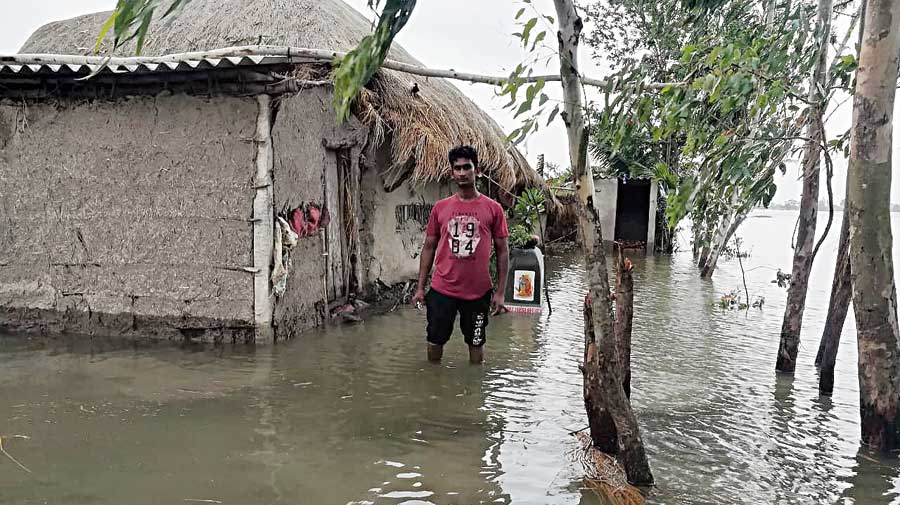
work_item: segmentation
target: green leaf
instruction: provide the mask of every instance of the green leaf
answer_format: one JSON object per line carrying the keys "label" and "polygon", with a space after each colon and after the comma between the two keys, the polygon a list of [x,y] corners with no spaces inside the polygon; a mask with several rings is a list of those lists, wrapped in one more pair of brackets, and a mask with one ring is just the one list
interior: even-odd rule
{"label": "green leaf", "polygon": [[144,18],[143,18],[142,22],[137,31],[136,52],[137,56],[141,54],[146,37],[148,32],[149,26],[153,16],[154,9],[150,8],[147,12],[143,13]]}
{"label": "green leaf", "polygon": [[543,41],[546,36],[547,32],[545,31],[541,31],[535,38],[532,45],[531,51],[533,51],[540,42]]}
{"label": "green leaf", "polygon": [[532,105],[532,101],[531,100],[527,100],[522,102],[513,117],[517,117],[525,112],[529,111],[531,109]]}
{"label": "green leaf", "polygon": [[692,56],[697,50],[697,46],[693,44],[688,44],[682,49],[681,62],[683,65],[689,62]]}
{"label": "green leaf", "polygon": [[546,94],[542,93],[540,95],[539,101],[539,105],[543,106],[549,99],[549,98]]}
{"label": "green leaf", "polygon": [[663,184],[666,189],[673,190],[677,187],[677,178],[673,172],[669,168],[667,164],[661,161],[658,161],[653,168],[654,179]]}
{"label": "green leaf", "polygon": [[517,20],[523,15],[527,8],[523,7],[519,9],[515,16],[515,20]]}
{"label": "green leaf", "polygon": [[531,101],[532,101],[535,96],[537,92],[537,88],[535,84],[529,85],[526,91],[526,101],[530,102]]}
{"label": "green leaf", "polygon": [[372,34],[364,37],[356,48],[348,53],[334,72],[334,89],[333,102],[339,124],[349,117],[351,106],[359,93],[381,66],[395,37],[407,22],[416,4],[416,0],[386,0],[378,22]]}
{"label": "green leaf", "polygon": [[559,112],[559,105],[556,105],[549,115],[549,118],[547,122],[547,126],[549,126],[555,118]]}
{"label": "green leaf", "polygon": [[537,18],[532,18],[523,26],[522,36],[523,46],[527,47],[529,41],[530,35],[531,30],[535,27],[537,22]]}
{"label": "green leaf", "polygon": [[519,83],[515,83],[510,89],[509,95],[510,95],[511,99],[510,103],[506,106],[508,107],[512,107],[517,101],[517,94],[520,87]]}
{"label": "green leaf", "polygon": [[168,9],[163,13],[163,18],[166,18],[173,14],[177,11],[184,7],[184,6],[192,0],[174,0],[170,5]]}
{"label": "green leaf", "polygon": [[528,120],[523,126],[519,138],[515,141],[516,146],[527,138],[528,134],[534,125],[536,123],[532,120]]}
{"label": "green leaf", "polygon": [[108,19],[104,24],[101,29],[98,36],[97,41],[93,50],[94,54],[99,53],[106,35],[113,26],[116,20],[117,15],[118,11],[114,10]]}
{"label": "green leaf", "polygon": [[646,123],[649,119],[652,112],[652,104],[650,98],[647,96],[642,96],[638,103],[637,111],[638,121],[641,123]]}

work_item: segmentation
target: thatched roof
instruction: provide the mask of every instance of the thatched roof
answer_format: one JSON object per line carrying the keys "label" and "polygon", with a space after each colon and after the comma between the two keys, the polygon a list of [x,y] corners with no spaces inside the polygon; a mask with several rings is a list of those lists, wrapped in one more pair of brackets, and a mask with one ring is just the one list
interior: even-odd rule
{"label": "thatched roof", "polygon": [[[505,188],[542,185],[542,180],[516,149],[508,146],[501,128],[457,88],[443,79],[417,77],[383,69],[370,85],[371,91],[362,101],[369,112],[358,114],[360,118],[378,130],[387,129],[391,134],[394,160],[406,160],[413,154],[417,160],[414,178],[423,182],[448,176],[449,167],[445,155],[455,145],[467,143],[476,147],[482,166]],[[176,18],[154,24],[143,51],[143,55],[161,55],[242,45],[284,45],[343,51],[353,49],[360,39],[371,31],[371,24],[362,15],[340,0],[192,0]],[[20,53],[90,54],[100,28],[109,16],[110,12],[101,12],[48,24],[38,29],[21,48]],[[422,65],[395,43],[388,58],[412,64]],[[135,53],[132,45],[118,50],[118,56],[131,56]],[[414,95],[409,91],[412,81],[418,84],[419,92]]]}

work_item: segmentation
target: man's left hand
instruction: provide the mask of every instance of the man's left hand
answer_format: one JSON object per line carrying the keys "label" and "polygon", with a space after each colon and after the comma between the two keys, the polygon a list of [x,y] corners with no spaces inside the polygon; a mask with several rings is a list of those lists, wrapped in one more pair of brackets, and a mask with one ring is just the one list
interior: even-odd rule
{"label": "man's left hand", "polygon": [[504,293],[500,292],[495,292],[492,297],[491,302],[492,315],[497,315],[501,313],[508,312],[508,310],[505,306]]}

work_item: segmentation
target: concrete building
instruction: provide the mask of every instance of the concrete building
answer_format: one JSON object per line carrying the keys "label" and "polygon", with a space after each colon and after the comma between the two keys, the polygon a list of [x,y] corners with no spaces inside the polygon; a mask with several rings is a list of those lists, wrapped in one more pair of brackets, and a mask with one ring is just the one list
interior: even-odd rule
{"label": "concrete building", "polygon": [[630,244],[646,243],[646,251],[652,253],[655,249],[657,223],[656,222],[658,191],[658,183],[649,179],[628,179],[611,177],[595,178],[595,195],[594,202],[601,216],[601,224],[604,236],[608,240]]}

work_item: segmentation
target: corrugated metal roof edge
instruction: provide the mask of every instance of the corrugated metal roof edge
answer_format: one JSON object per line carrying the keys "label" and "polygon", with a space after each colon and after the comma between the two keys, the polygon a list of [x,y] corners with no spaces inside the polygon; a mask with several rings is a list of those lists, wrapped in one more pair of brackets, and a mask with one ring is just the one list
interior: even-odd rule
{"label": "corrugated metal roof edge", "polygon": [[[33,58],[29,58],[30,55],[0,55],[0,77],[30,77],[39,76],[78,77],[90,75],[99,69],[98,75],[144,74],[199,71],[213,69],[228,69],[238,67],[249,67],[267,65],[275,65],[291,63],[293,59],[283,56],[236,56],[217,58],[187,59],[176,61],[140,61],[132,63],[127,62],[128,58],[102,63],[103,58],[78,57],[63,55],[37,55]],[[75,61],[83,59],[86,63],[57,63],[53,61],[62,62],[69,58]],[[55,61],[49,57],[59,56]],[[91,60],[102,60],[95,63]]]}
{"label": "corrugated metal roof edge", "polygon": [[[593,178],[596,180],[599,179],[603,180],[616,179],[621,179],[626,177],[610,174],[602,174]],[[647,176],[641,177],[636,177],[628,176],[626,180],[653,180],[652,177]]]}

